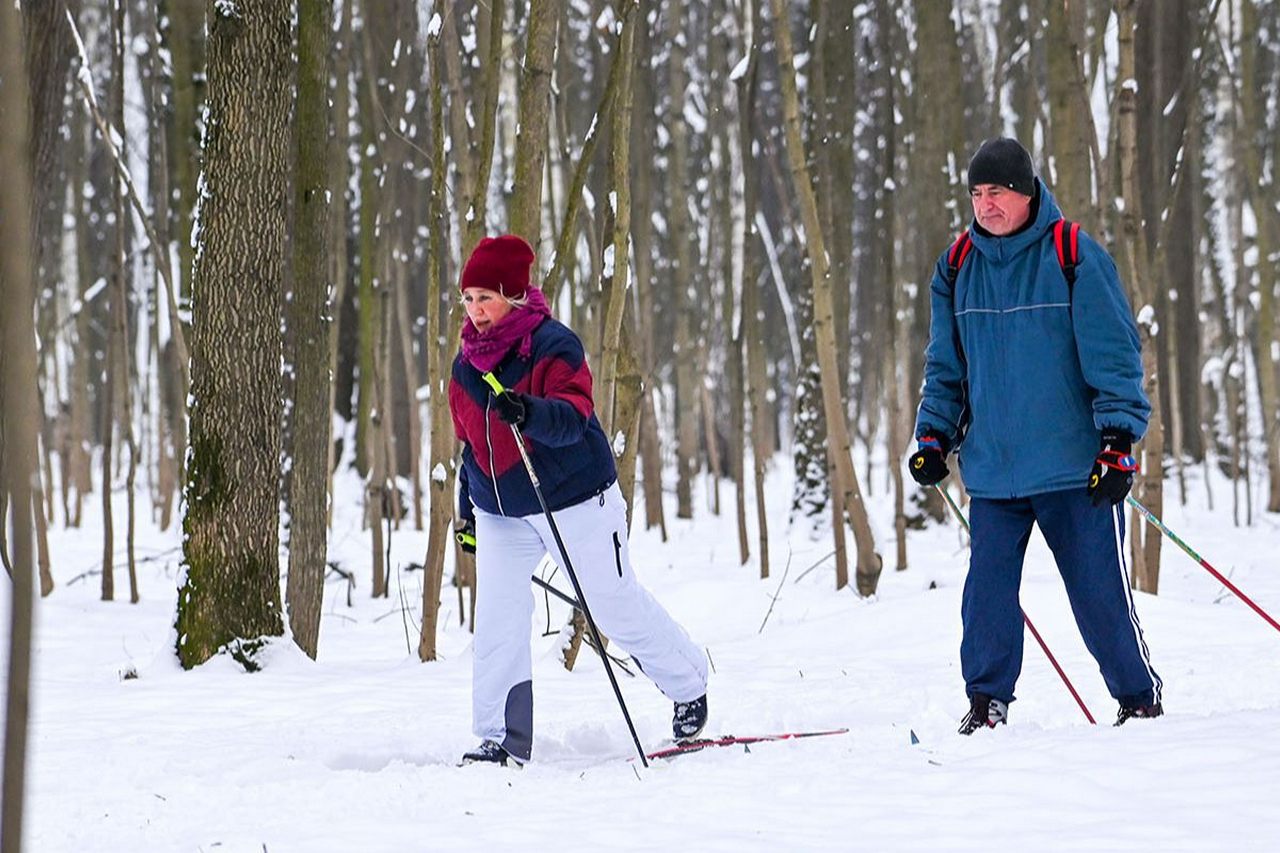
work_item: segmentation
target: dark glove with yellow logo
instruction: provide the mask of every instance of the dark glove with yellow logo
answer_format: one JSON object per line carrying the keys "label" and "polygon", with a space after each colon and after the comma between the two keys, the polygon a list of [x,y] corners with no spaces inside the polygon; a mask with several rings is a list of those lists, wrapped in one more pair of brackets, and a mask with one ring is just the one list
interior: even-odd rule
{"label": "dark glove with yellow logo", "polygon": [[922,486],[928,487],[935,486],[948,476],[949,472],[945,459],[948,449],[946,439],[934,433],[926,433],[918,438],[918,450],[909,459],[908,464],[910,473],[914,480]]}
{"label": "dark glove with yellow logo", "polygon": [[1095,507],[1105,500],[1114,505],[1124,500],[1132,486],[1138,466],[1132,454],[1132,436],[1117,429],[1110,428],[1102,430],[1101,449],[1093,465],[1088,483],[1087,490]]}

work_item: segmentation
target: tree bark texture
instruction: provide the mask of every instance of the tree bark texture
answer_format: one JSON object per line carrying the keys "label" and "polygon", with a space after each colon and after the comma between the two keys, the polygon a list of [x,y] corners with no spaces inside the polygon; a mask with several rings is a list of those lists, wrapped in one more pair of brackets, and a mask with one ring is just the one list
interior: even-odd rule
{"label": "tree bark texture", "polygon": [[258,0],[231,5],[213,0],[206,6],[209,24],[209,99],[198,223],[198,252],[193,284],[194,322],[190,457],[185,492],[183,579],[178,595],[177,652],[183,667],[191,669],[226,647],[247,668],[255,668],[254,655],[259,638],[282,635],[277,526],[280,440],[280,303],[285,261],[284,241],[292,91],[290,3],[285,0]]}
{"label": "tree bark texture", "polygon": [[549,97],[558,22],[561,15],[562,0],[530,0],[527,17],[527,30],[524,60],[520,70],[518,127],[515,144],[515,166],[513,195],[508,206],[509,231],[522,237],[536,249],[541,240],[543,170],[546,157],[550,111]]}

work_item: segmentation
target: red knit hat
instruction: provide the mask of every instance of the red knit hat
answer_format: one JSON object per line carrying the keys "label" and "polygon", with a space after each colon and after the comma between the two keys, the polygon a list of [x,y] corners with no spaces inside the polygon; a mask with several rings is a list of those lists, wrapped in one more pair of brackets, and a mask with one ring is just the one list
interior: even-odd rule
{"label": "red knit hat", "polygon": [[462,290],[473,287],[496,291],[510,300],[524,296],[530,284],[530,269],[535,259],[534,251],[525,240],[515,235],[504,235],[494,238],[483,238],[475,248],[464,266],[460,284]]}

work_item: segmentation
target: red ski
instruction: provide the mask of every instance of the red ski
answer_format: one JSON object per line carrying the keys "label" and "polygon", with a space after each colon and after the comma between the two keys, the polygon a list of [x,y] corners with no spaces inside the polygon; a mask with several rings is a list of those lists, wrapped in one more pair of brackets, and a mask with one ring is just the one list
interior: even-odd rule
{"label": "red ski", "polygon": [[833,730],[794,732],[747,736],[734,736],[730,735],[713,738],[703,738],[682,742],[647,754],[646,758],[651,760],[669,759],[710,748],[752,744],[757,743],[836,735],[848,733],[847,727]]}

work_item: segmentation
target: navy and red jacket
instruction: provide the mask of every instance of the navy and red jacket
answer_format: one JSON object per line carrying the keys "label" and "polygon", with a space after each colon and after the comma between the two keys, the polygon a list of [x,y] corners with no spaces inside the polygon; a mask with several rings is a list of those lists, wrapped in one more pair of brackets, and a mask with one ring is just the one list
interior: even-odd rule
{"label": "navy and red jacket", "polygon": [[[581,341],[570,328],[548,316],[532,333],[530,356],[521,357],[515,347],[493,372],[504,388],[524,394],[526,418],[520,429],[549,509],[556,510],[571,506],[603,492],[616,480],[616,469],[609,443],[593,410],[592,379]],[[508,424],[501,421],[493,407],[494,394],[478,370],[459,354],[454,361],[449,389],[449,403],[457,437],[464,443],[459,480],[459,514],[462,521],[474,519],[473,507],[491,514],[518,517],[542,512]]]}

